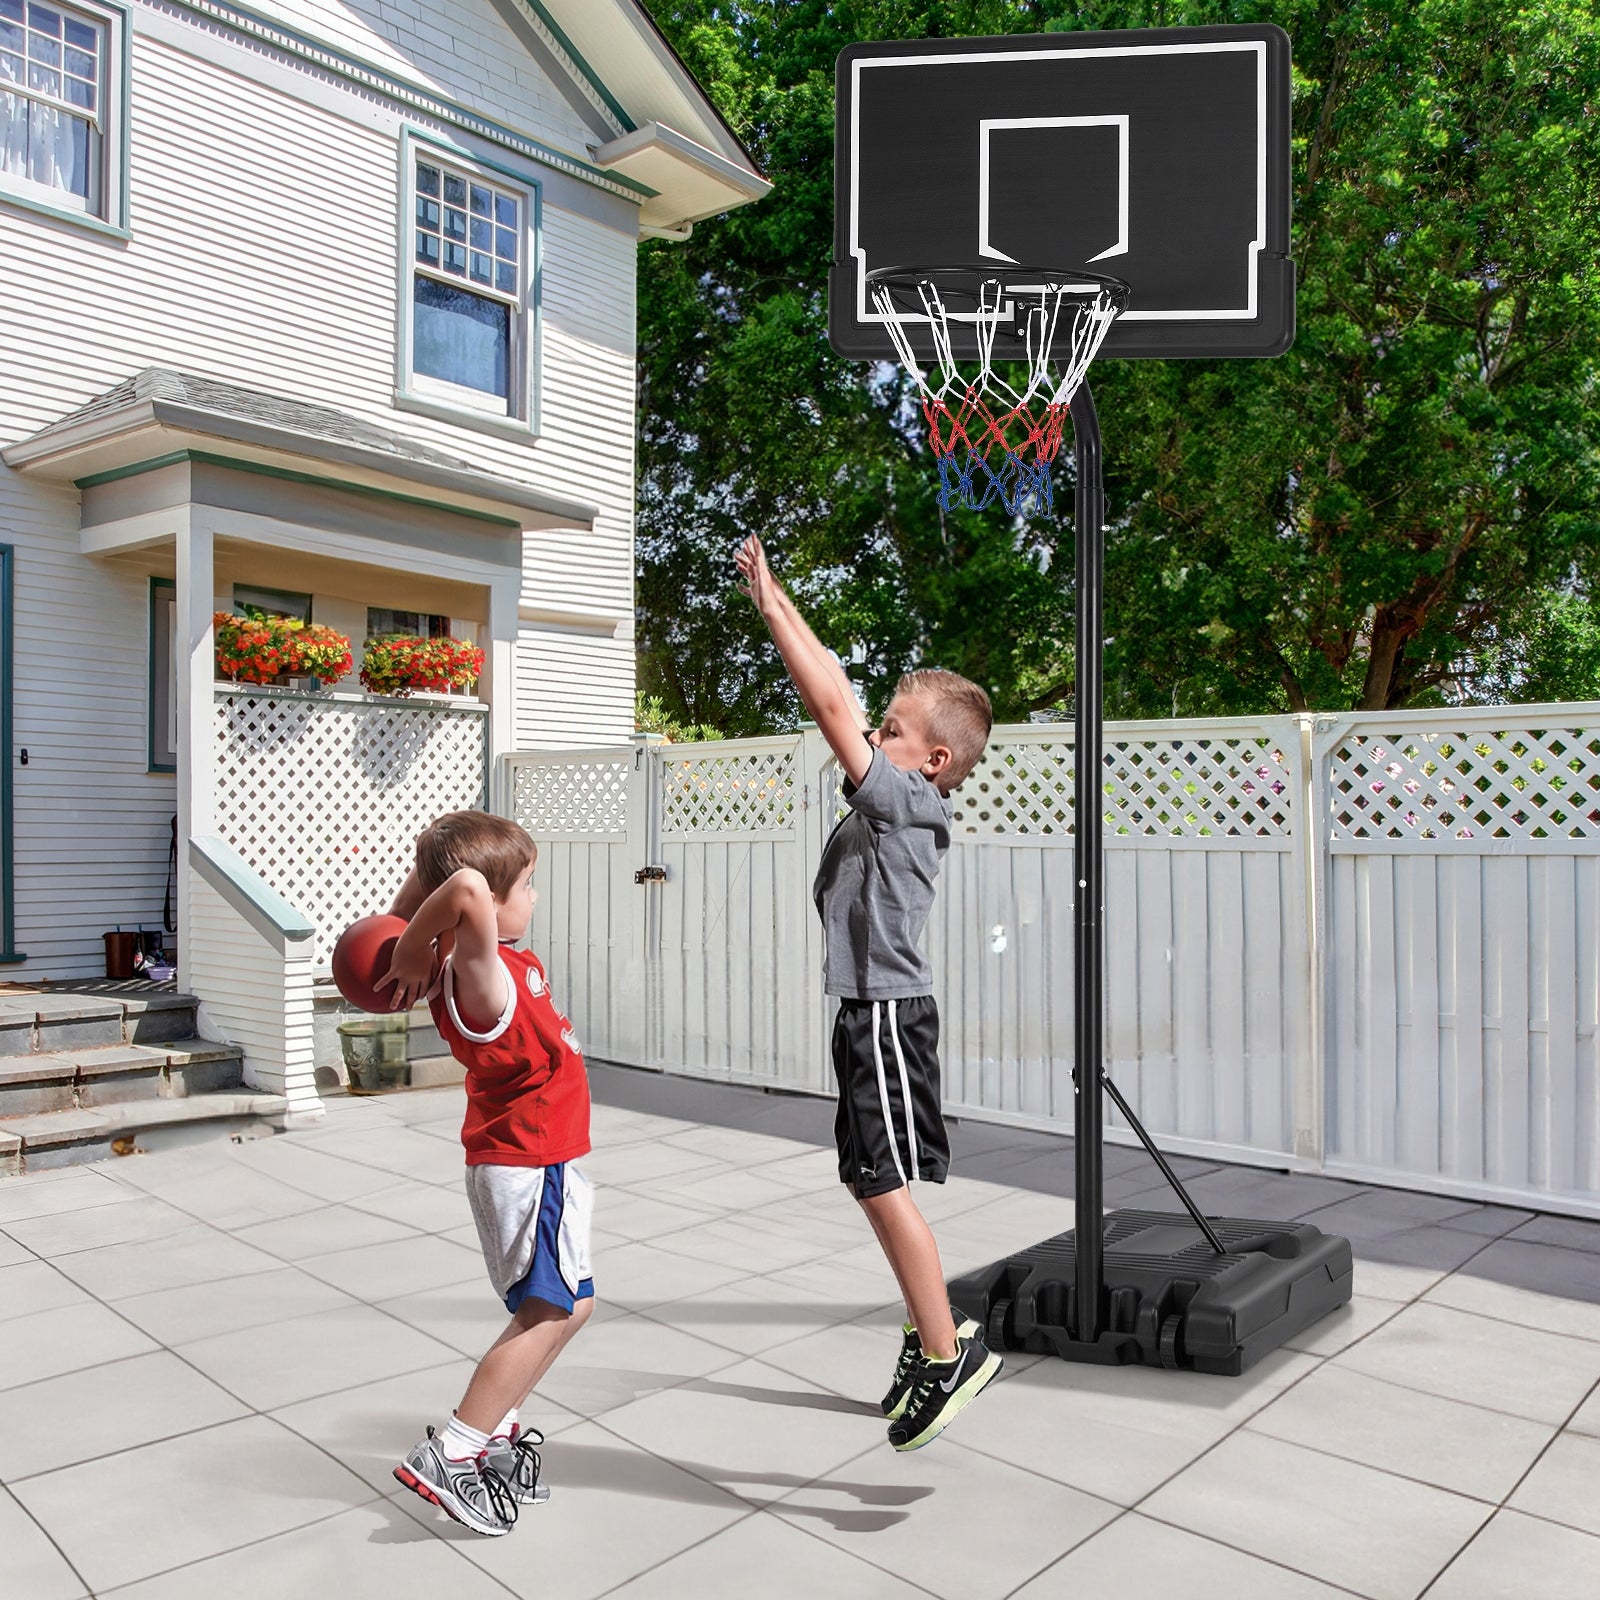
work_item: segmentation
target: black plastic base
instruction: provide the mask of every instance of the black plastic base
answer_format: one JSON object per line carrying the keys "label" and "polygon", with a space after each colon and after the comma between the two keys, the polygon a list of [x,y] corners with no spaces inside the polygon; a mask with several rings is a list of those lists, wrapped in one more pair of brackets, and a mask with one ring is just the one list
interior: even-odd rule
{"label": "black plastic base", "polygon": [[1228,1253],[1219,1257],[1188,1215],[1125,1210],[1105,1217],[1103,1332],[1094,1343],[1077,1340],[1076,1235],[1069,1231],[949,1283],[952,1303],[985,1325],[990,1345],[1100,1364],[1142,1363],[1222,1375],[1236,1375],[1352,1297],[1353,1260],[1349,1241],[1306,1224],[1208,1217]]}

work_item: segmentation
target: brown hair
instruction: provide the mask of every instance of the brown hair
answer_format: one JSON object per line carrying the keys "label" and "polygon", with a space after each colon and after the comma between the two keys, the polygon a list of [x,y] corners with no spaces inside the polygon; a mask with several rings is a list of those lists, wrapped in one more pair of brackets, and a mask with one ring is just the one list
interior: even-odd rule
{"label": "brown hair", "polygon": [[949,794],[968,776],[981,758],[992,728],[992,710],[988,694],[976,684],[950,671],[922,669],[904,673],[895,692],[915,697],[925,702],[925,730],[930,744],[947,746],[953,759],[936,780],[941,793]]}
{"label": "brown hair", "polygon": [[479,811],[466,810],[449,813],[436,819],[418,838],[416,848],[416,869],[423,888],[431,894],[457,871],[472,867],[483,874],[497,900],[505,900],[536,858],[536,845],[528,833],[515,822]]}

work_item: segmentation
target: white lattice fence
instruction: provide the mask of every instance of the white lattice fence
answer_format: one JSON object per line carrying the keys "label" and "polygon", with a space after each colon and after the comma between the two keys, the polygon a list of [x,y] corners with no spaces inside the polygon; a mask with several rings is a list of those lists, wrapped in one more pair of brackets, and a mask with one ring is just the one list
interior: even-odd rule
{"label": "white lattice fence", "polygon": [[513,759],[510,764],[511,816],[538,841],[557,839],[580,840],[610,838],[625,835],[627,828],[628,786],[633,763],[631,752],[619,751]]}
{"label": "white lattice fence", "polygon": [[1600,839],[1600,730],[1570,725],[1461,729],[1395,726],[1371,729],[1352,728],[1329,752],[1328,792],[1332,839],[1340,840],[1408,839],[1438,841]]}
{"label": "white lattice fence", "polygon": [[741,741],[724,746],[666,747],[658,752],[661,776],[661,833],[672,836],[761,836],[792,831],[798,798],[795,742]]}
{"label": "white lattice fence", "polygon": [[[1293,778],[1283,736],[1197,731],[1183,737],[1166,729],[1146,735],[1106,737],[1103,818],[1109,837],[1240,839],[1246,837],[1287,839],[1293,832]],[[1073,830],[1074,747],[1070,731],[1053,727],[1038,730],[999,729],[982,762],[956,793],[955,833],[958,838],[1017,838],[1037,843],[1072,840]]]}
{"label": "white lattice fence", "polygon": [[317,928],[315,964],[324,969],[339,931],[359,916],[386,909],[411,866],[416,836],[433,818],[447,811],[482,807],[486,800],[487,711],[463,705],[227,689],[216,694],[216,830],[268,884],[311,920]]}

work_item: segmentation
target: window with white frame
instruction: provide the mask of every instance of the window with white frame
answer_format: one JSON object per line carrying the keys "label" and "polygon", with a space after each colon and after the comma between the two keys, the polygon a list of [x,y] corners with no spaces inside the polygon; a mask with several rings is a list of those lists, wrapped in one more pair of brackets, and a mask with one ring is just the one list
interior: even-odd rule
{"label": "window with white frame", "polygon": [[120,163],[120,122],[113,119],[112,99],[116,92],[112,65],[120,47],[121,14],[109,7],[55,4],[45,0],[0,0],[0,190],[18,198],[109,220]]}
{"label": "window with white frame", "polygon": [[525,418],[528,410],[525,297],[528,194],[419,148],[412,161],[411,274],[408,389],[415,396],[511,418]]}

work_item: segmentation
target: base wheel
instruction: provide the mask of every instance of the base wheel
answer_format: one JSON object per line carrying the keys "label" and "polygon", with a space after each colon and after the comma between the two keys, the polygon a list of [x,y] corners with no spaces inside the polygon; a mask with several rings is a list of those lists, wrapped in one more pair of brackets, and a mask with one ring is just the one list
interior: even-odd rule
{"label": "base wheel", "polygon": [[991,1349],[1010,1349],[1010,1322],[1013,1305],[1012,1299],[999,1299],[994,1302],[989,1313],[986,1330],[986,1338]]}
{"label": "base wheel", "polygon": [[1162,1367],[1178,1371],[1184,1364],[1181,1346],[1181,1335],[1182,1321],[1179,1316],[1171,1315],[1163,1321],[1160,1331],[1160,1356]]}

